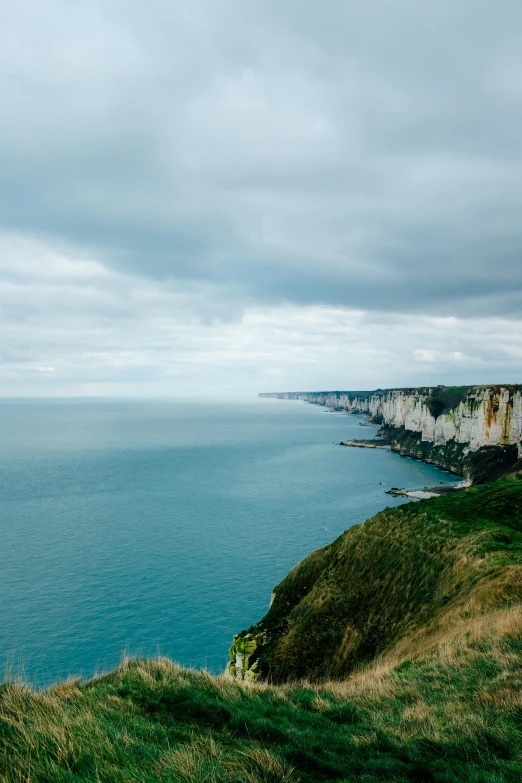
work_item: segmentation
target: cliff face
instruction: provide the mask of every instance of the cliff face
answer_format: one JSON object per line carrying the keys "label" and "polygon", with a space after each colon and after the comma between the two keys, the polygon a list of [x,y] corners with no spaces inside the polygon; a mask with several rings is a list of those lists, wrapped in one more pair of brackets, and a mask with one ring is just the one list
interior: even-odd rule
{"label": "cliff face", "polygon": [[[371,392],[344,391],[260,394],[261,397],[276,397],[282,399],[298,399],[352,413],[368,414],[374,421],[383,424],[383,435],[390,440],[392,449],[403,454],[428,461],[474,478],[483,478],[477,463],[494,462],[491,458],[494,450],[499,460],[508,466],[522,457],[522,386],[476,386],[450,388],[446,387],[379,390]],[[474,457],[478,451],[482,459]]]}

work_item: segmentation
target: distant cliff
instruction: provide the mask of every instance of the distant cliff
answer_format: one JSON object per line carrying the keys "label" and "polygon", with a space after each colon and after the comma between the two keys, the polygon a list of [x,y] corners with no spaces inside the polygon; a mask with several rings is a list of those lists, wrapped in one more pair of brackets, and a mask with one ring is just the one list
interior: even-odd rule
{"label": "distant cliff", "polygon": [[500,475],[522,457],[522,386],[503,386],[433,387],[393,389],[369,391],[343,391],[276,393],[261,393],[259,397],[273,397],[281,399],[297,399],[339,410],[368,415],[372,421],[382,425],[381,436],[390,443],[392,450],[439,466],[467,476],[477,483]]}

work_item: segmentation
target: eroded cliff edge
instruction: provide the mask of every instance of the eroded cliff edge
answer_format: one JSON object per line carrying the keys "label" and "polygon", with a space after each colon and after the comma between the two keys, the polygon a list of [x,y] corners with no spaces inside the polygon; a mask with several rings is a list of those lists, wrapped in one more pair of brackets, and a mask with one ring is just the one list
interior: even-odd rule
{"label": "eroded cliff edge", "polygon": [[466,476],[476,483],[492,479],[503,474],[522,458],[522,385],[496,385],[498,386],[434,387],[390,389],[370,391],[345,391],[262,393],[258,396],[303,401],[350,413],[368,415],[373,422],[383,425],[380,433],[383,439],[388,441],[393,451],[424,461]]}

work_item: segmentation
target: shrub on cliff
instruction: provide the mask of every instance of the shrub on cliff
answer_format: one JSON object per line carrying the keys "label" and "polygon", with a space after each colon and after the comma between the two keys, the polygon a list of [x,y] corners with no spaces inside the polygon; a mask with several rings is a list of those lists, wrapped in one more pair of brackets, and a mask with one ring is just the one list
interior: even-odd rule
{"label": "shrub on cliff", "polygon": [[426,404],[432,416],[436,418],[458,407],[460,403],[466,400],[471,387],[436,387],[426,399]]}

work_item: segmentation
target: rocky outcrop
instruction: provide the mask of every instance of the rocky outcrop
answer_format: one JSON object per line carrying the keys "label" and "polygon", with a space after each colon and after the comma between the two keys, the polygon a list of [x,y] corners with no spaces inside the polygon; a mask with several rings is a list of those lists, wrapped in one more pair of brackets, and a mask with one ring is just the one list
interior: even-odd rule
{"label": "rocky outcrop", "polygon": [[261,397],[275,397],[281,399],[297,399],[351,413],[366,414],[373,422],[382,424],[382,433],[390,442],[392,450],[454,471],[480,481],[487,477],[488,470],[495,472],[497,464],[506,469],[522,457],[522,386],[434,387],[360,391],[310,392],[260,394]]}
{"label": "rocky outcrop", "polygon": [[384,449],[388,449],[391,447],[387,445],[375,440],[356,440],[346,439],[348,440],[341,441],[339,445],[344,446],[348,446],[361,448]]}
{"label": "rocky outcrop", "polygon": [[266,632],[262,632],[258,634],[246,633],[239,635],[235,635],[233,643],[229,650],[230,661],[228,663],[225,674],[230,679],[243,681],[251,683],[257,681],[260,677],[259,668],[259,661],[254,654],[268,642],[268,638]]}

